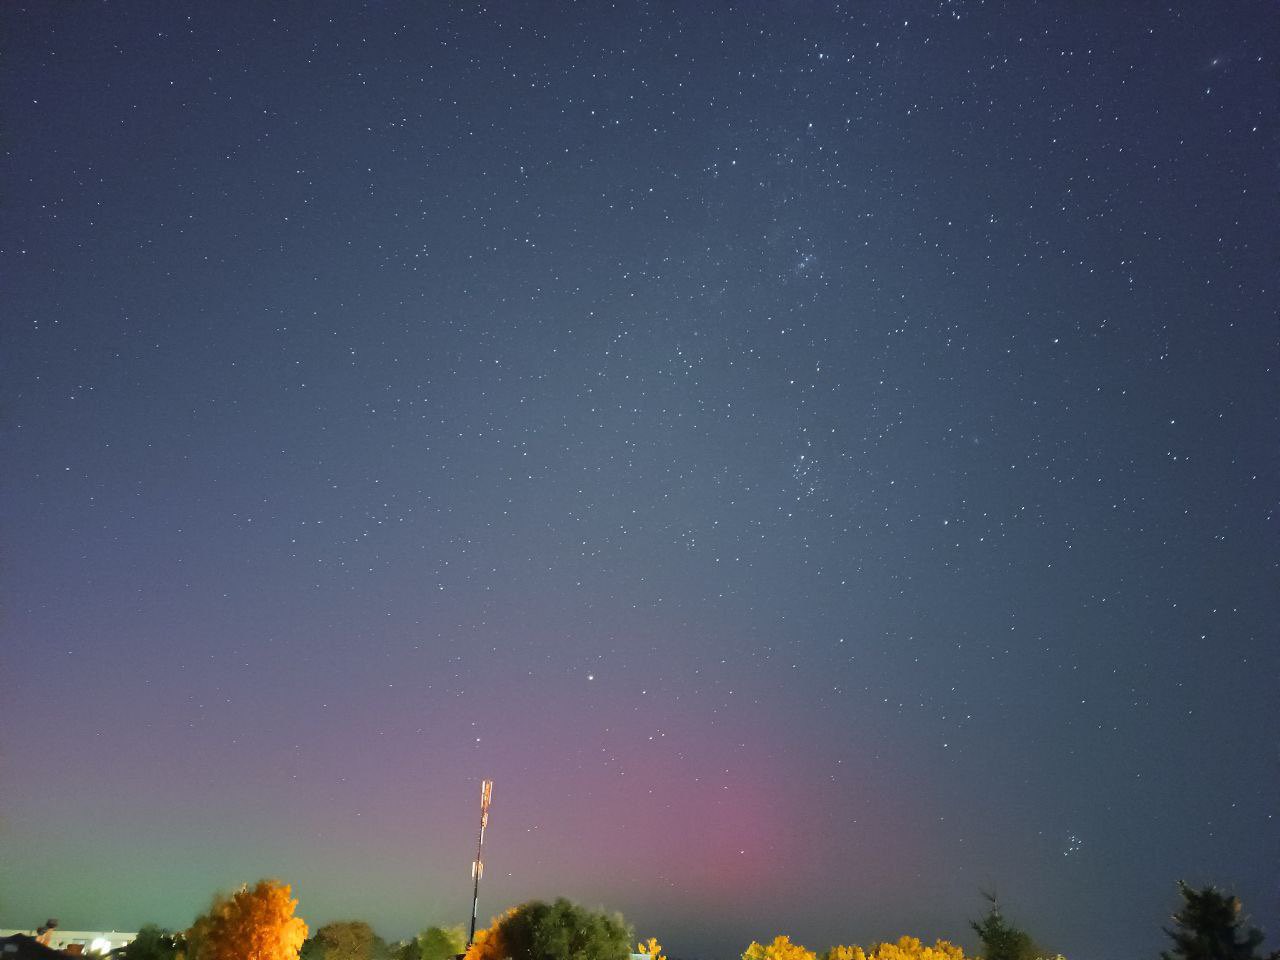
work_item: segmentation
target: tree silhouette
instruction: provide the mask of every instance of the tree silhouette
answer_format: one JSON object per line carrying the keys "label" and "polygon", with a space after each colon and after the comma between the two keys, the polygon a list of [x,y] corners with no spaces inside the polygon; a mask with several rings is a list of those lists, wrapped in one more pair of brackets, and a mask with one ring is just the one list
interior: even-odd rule
{"label": "tree silhouette", "polygon": [[175,960],[182,947],[181,936],[176,936],[154,924],[144,924],[139,930],[135,937],[121,952],[122,960]]}
{"label": "tree silhouette", "polygon": [[990,905],[987,913],[981,921],[971,922],[971,926],[981,940],[985,960],[1035,960],[1042,952],[1027,933],[1008,922],[1002,915],[997,898],[994,893],[983,893]]}
{"label": "tree silhouette", "polygon": [[588,910],[560,897],[552,904],[534,901],[515,907],[494,920],[488,929],[477,933],[475,941],[466,953],[466,960],[629,960],[632,932],[620,916]]}
{"label": "tree silhouette", "polygon": [[361,921],[337,921],[324,925],[317,930],[312,938],[306,941],[301,948],[301,960],[388,960],[389,949],[383,940],[377,936],[368,923]]}
{"label": "tree silhouette", "polygon": [[[1242,928],[1241,904],[1237,897],[1223,893],[1212,886],[1197,890],[1180,881],[1178,885],[1183,901],[1182,908],[1173,915],[1174,928],[1164,928],[1174,943],[1172,951],[1161,951],[1162,960],[1261,960],[1258,951],[1264,936],[1257,928]],[[1280,950],[1267,955],[1267,960],[1280,960]]]}

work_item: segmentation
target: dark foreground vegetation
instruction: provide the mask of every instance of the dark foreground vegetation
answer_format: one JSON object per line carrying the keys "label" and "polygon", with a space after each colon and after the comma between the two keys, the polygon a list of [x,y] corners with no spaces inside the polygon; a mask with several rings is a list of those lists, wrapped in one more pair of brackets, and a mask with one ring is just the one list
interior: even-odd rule
{"label": "dark foreground vegetation", "polygon": [[[288,885],[264,879],[228,895],[217,895],[208,911],[183,932],[172,933],[147,925],[122,952],[121,960],[448,960],[465,956],[465,960],[629,960],[632,954],[644,955],[647,960],[666,960],[656,937],[636,944],[633,930],[620,915],[590,910],[560,898],[550,903],[531,901],[501,914],[467,946],[464,928],[432,926],[410,940],[388,944],[362,920],[327,923],[309,936],[306,923],[295,914],[297,904]],[[989,895],[986,915],[969,924],[981,944],[976,958],[966,956],[962,948],[944,939],[929,945],[911,936],[869,945],[834,945],[818,953],[779,935],[767,945],[752,941],[740,955],[744,960],[1065,960],[1005,918],[996,899]],[[1263,933],[1244,924],[1240,900],[1211,886],[1199,890],[1179,883],[1180,904],[1165,931],[1172,943],[1158,960],[1280,960],[1280,952],[1262,952]]]}

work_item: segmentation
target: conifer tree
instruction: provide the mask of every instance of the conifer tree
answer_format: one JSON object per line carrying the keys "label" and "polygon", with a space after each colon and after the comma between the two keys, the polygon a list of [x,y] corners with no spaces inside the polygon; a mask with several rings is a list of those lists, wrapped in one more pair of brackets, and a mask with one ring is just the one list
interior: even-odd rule
{"label": "conifer tree", "polygon": [[981,940],[984,960],[1035,960],[1041,953],[1034,941],[1027,933],[1008,922],[1002,915],[997,898],[993,893],[983,893],[990,905],[987,915],[981,921],[971,922],[971,926]]}
{"label": "conifer tree", "polygon": [[[1257,928],[1242,928],[1241,903],[1237,897],[1223,893],[1210,885],[1197,891],[1180,880],[1179,891],[1183,900],[1182,908],[1173,915],[1174,928],[1164,928],[1174,943],[1172,951],[1161,951],[1162,960],[1260,960],[1259,948],[1264,936]],[[1266,960],[1280,960],[1279,951],[1270,954]]]}

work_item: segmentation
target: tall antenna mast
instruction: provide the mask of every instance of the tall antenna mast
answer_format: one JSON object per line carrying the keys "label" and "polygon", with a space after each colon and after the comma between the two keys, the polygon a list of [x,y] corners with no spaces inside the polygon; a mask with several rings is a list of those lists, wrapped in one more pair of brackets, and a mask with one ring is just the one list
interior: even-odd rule
{"label": "tall antenna mast", "polygon": [[479,883],[483,873],[483,864],[482,855],[485,830],[487,825],[493,785],[493,781],[487,779],[482,781],[481,794],[481,813],[477,853],[472,865],[473,885],[473,903],[469,938],[467,944],[469,949],[474,941],[478,910],[478,895]]}

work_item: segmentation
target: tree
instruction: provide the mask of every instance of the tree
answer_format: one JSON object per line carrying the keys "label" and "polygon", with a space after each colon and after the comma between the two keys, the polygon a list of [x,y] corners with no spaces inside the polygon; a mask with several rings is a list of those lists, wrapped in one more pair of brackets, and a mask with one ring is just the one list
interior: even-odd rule
{"label": "tree", "polygon": [[979,935],[985,960],[1035,960],[1043,953],[1028,934],[1006,921],[1000,910],[998,900],[994,894],[985,892],[984,896],[990,904],[988,912],[982,920],[971,923],[971,927]]}
{"label": "tree", "polygon": [[477,933],[475,941],[467,951],[466,960],[599,960],[629,960],[632,932],[620,916],[588,910],[559,897],[552,905],[536,900],[515,907],[495,919],[489,928]]}
{"label": "tree", "polygon": [[216,895],[208,913],[198,918],[187,933],[188,960],[298,960],[300,949],[307,937],[307,924],[293,914],[298,902],[292,898],[290,886],[271,880],[261,880],[252,889],[246,885],[231,896]]}
{"label": "tree", "polygon": [[917,937],[903,936],[896,942],[878,944],[868,956],[868,960],[965,960],[962,948],[944,940],[937,940],[933,946],[926,946]]}
{"label": "tree", "polygon": [[[1180,880],[1178,887],[1183,900],[1182,909],[1173,915],[1174,929],[1164,928],[1175,944],[1173,951],[1161,951],[1162,960],[1259,960],[1258,948],[1265,937],[1257,928],[1242,928],[1241,903],[1237,897],[1223,893],[1212,886],[1196,891]],[[1269,960],[1280,960],[1280,951],[1269,954]]]}
{"label": "tree", "polygon": [[933,946],[924,945],[917,937],[904,936],[895,942],[877,944],[868,951],[857,945],[832,947],[823,954],[823,960],[965,960],[962,948],[946,940],[937,940]]}
{"label": "tree", "polygon": [[122,960],[176,960],[182,947],[180,935],[174,935],[154,924],[144,924],[138,931],[134,939],[126,945],[121,953]]}
{"label": "tree", "polygon": [[460,925],[445,927],[432,925],[420,933],[416,939],[418,954],[417,960],[451,960],[465,952],[467,945],[466,941],[467,937],[466,930]]}
{"label": "tree", "polygon": [[304,943],[300,952],[301,960],[389,960],[389,951],[385,942],[375,934],[369,924],[362,921],[341,921],[329,923],[318,929],[313,937]]}
{"label": "tree", "polygon": [[816,953],[800,945],[792,943],[789,936],[781,935],[776,937],[769,945],[765,946],[753,941],[742,954],[742,960],[816,960]]}

